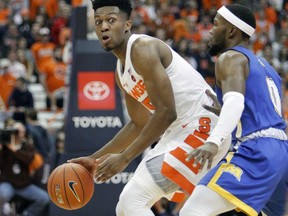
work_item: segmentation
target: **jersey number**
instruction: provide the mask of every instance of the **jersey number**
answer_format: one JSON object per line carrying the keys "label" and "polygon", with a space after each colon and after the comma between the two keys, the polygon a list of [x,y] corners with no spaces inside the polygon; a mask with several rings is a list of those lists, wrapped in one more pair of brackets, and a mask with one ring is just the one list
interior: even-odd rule
{"label": "jersey number", "polygon": [[271,100],[274,106],[275,110],[279,115],[280,116],[282,116],[281,101],[280,95],[277,87],[275,83],[272,79],[267,77],[266,80],[270,95]]}

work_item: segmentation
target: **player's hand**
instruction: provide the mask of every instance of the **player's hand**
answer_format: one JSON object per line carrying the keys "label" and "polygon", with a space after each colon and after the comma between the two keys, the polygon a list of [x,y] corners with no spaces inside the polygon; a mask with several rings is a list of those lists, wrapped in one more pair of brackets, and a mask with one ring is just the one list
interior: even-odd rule
{"label": "player's hand", "polygon": [[217,95],[215,95],[210,91],[208,89],[204,92],[212,99],[213,103],[213,105],[211,106],[205,104],[201,105],[204,106],[202,107],[211,112],[212,112],[218,116],[220,115],[221,110],[221,106],[216,96]]}
{"label": "player's hand", "polygon": [[69,163],[76,163],[81,165],[87,169],[91,174],[93,176],[94,176],[96,169],[96,168],[98,164],[95,159],[95,158],[91,156],[88,156],[84,157],[74,158],[67,161]]}
{"label": "player's hand", "polygon": [[219,147],[215,144],[211,142],[208,142],[203,145],[191,151],[191,152],[186,154],[186,161],[191,161],[189,160],[194,159],[193,167],[197,167],[199,163],[200,166],[199,169],[199,172],[201,172],[206,162],[208,163],[207,170],[211,169],[213,159],[216,154],[217,154],[218,150]]}
{"label": "player's hand", "polygon": [[129,164],[127,160],[120,154],[108,154],[106,155],[101,157],[96,160],[96,161],[98,164],[94,178],[97,182],[104,182],[108,180],[116,174],[124,170],[128,165]]}

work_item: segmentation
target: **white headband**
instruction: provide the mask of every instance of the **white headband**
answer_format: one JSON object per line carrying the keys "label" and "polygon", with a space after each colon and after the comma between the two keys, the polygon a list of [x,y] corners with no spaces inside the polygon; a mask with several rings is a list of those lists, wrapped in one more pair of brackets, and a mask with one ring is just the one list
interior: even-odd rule
{"label": "white headband", "polygon": [[255,29],[251,26],[242,20],[240,19],[236,16],[224,6],[222,6],[217,12],[226,20],[244,32],[250,36],[254,33]]}

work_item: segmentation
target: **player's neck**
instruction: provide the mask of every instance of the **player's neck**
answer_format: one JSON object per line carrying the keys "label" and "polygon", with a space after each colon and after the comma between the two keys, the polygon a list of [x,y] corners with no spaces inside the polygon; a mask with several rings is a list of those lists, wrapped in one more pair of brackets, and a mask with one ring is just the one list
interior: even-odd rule
{"label": "player's neck", "polygon": [[118,58],[123,66],[125,65],[126,52],[127,48],[128,41],[131,35],[131,32],[130,31],[126,33],[125,38],[120,46],[116,48],[113,50],[113,54]]}

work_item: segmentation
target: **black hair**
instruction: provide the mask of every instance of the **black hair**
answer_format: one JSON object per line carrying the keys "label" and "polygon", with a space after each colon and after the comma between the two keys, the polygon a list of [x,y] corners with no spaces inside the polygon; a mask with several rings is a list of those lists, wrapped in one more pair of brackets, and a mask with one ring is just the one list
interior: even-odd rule
{"label": "black hair", "polygon": [[17,80],[24,84],[28,84],[28,80],[27,79],[23,77],[19,77]]}
{"label": "black hair", "polygon": [[132,4],[130,0],[91,0],[93,9],[95,12],[98,8],[108,6],[114,6],[118,7],[121,11],[127,14],[128,18],[129,18],[133,9],[133,8]]}
{"label": "black hair", "polygon": [[[243,5],[237,4],[232,4],[230,5],[226,5],[225,7],[236,16],[243,21],[255,29],[256,27],[256,20],[254,15],[252,11],[247,7]],[[244,34],[248,36],[245,32]]]}
{"label": "black hair", "polygon": [[36,110],[32,108],[28,109],[27,109],[25,113],[27,118],[31,118],[30,119],[35,121],[38,120],[38,115]]}

